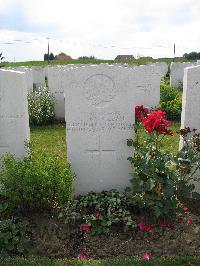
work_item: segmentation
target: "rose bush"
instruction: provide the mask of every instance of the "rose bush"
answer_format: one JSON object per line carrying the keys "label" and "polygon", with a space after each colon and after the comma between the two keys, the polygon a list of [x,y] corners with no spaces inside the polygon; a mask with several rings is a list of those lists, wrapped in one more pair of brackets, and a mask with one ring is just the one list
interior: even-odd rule
{"label": "rose bush", "polygon": [[[134,155],[128,158],[133,167],[132,181],[132,193],[133,191],[132,203],[142,209],[148,208],[152,209],[156,217],[163,217],[174,214],[180,199],[183,198],[191,197],[194,186],[191,181],[195,180],[194,174],[200,166],[200,154],[197,149],[194,148],[194,145],[188,145],[188,141],[186,137],[184,139],[185,144],[182,149],[175,155],[171,154],[170,152],[162,151],[161,144],[164,140],[166,135],[172,136],[173,132],[169,129],[170,125],[170,122],[166,120],[164,111],[160,110],[148,110],[142,106],[137,106],[135,110],[136,121],[135,128],[135,140],[129,139],[127,142],[128,146],[133,146],[134,150]],[[142,126],[148,132],[146,139],[141,141],[138,128]]]}

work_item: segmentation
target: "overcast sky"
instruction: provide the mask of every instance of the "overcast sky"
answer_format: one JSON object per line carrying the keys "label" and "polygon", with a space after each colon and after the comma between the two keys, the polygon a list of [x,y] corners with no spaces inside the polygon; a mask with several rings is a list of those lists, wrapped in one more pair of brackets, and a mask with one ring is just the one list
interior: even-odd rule
{"label": "overcast sky", "polygon": [[2,51],[7,60],[12,61],[43,60],[43,55],[47,50],[47,37],[50,37],[50,51],[57,55],[61,51],[70,55],[74,58],[85,55],[89,56],[93,55],[98,58],[107,59],[113,59],[119,54],[133,54],[134,56],[171,57],[173,56],[173,44],[176,43],[176,55],[179,56],[186,52],[195,51],[200,51],[200,0],[87,0],[0,0],[0,52]]}

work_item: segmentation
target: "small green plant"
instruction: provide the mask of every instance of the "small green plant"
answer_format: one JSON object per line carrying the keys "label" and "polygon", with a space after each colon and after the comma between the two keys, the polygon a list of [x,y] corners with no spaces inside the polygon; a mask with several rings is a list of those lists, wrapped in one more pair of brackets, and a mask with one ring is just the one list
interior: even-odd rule
{"label": "small green plant", "polygon": [[49,91],[46,87],[44,88],[34,88],[33,92],[28,95],[28,100],[29,116],[30,124],[33,125],[42,125],[50,123],[54,120],[55,115],[54,108],[55,104],[55,100],[53,96],[49,93]]}
{"label": "small green plant", "polygon": [[25,249],[25,245],[29,240],[27,233],[27,223],[21,221],[12,217],[13,218],[5,218],[3,214],[7,211],[8,206],[7,202],[1,202],[0,205],[0,256],[20,255],[24,253]]}
{"label": "small green plant", "polygon": [[0,173],[0,182],[2,185],[2,192],[7,199],[9,205],[9,209],[18,211],[27,212],[44,211],[42,210],[55,208],[62,204],[68,204],[68,202],[71,198],[72,186],[72,182],[74,177],[69,164],[63,164],[58,156],[50,153],[44,150],[36,156],[32,155],[31,154],[22,160],[16,159],[11,155],[6,155],[3,159],[3,165],[2,170]]}
{"label": "small green plant", "polygon": [[61,216],[62,218],[64,214],[64,216],[66,223],[77,222],[81,225],[80,227],[82,231],[90,232],[92,234],[100,234],[109,232],[113,226],[117,226],[126,230],[136,227],[135,221],[133,219],[130,212],[130,207],[128,204],[127,196],[125,193],[121,193],[115,190],[110,191],[105,191],[98,193],[91,192],[84,196],[80,196],[72,202],[72,205]]}
{"label": "small green plant", "polygon": [[[129,139],[127,144],[134,147],[134,156],[127,158],[133,166],[133,176],[131,180],[132,184],[133,195],[132,202],[141,209],[150,208],[157,217],[164,217],[175,214],[176,209],[180,199],[190,197],[195,185],[190,182],[195,180],[195,175],[194,175],[200,166],[200,153],[190,145],[186,145],[175,155],[172,154],[161,149],[161,144],[164,140],[166,135],[173,135],[172,131],[168,129],[170,123],[164,118],[165,112],[158,110],[150,112],[142,106],[136,106],[136,124],[135,128],[136,136],[134,140]],[[138,127],[141,122],[148,134],[145,140],[141,141],[138,132]],[[184,140],[187,141],[186,137]]]}
{"label": "small green plant", "polygon": [[161,88],[160,95],[160,108],[166,112],[166,115],[167,119],[172,120],[180,120],[181,116],[182,106],[182,94],[181,90],[177,88],[173,88],[166,82],[161,82],[161,85],[160,90]]}

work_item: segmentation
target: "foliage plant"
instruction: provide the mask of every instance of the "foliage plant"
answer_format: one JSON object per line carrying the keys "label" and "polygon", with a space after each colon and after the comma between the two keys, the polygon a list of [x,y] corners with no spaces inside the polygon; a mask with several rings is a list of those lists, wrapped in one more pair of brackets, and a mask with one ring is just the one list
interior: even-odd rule
{"label": "foliage plant", "polygon": [[29,239],[27,233],[27,223],[26,223],[14,218],[15,217],[9,218],[5,218],[4,215],[8,207],[8,206],[7,202],[5,202],[1,201],[0,206],[0,256],[19,255],[23,254],[25,250],[25,246],[27,243]]}
{"label": "foliage plant", "polygon": [[23,159],[16,159],[11,155],[6,155],[3,159],[3,165],[0,174],[0,182],[2,185],[2,193],[7,199],[9,205],[9,209],[24,212],[33,212],[56,208],[62,204],[67,204],[71,197],[72,187],[72,182],[74,178],[70,165],[66,162],[65,166],[58,156],[43,149],[40,154],[35,155],[30,153],[28,156]]}
{"label": "foliage plant", "polygon": [[61,215],[62,218],[64,216],[66,223],[77,222],[81,225],[80,228],[83,232],[85,231],[94,234],[98,234],[107,233],[114,227],[112,226],[117,226],[125,231],[132,228],[136,226],[135,222],[132,217],[130,211],[130,207],[127,198],[128,196],[124,193],[119,192],[115,190],[105,191],[98,193],[91,192],[86,195],[77,197],[72,203],[70,207],[63,213]]}
{"label": "foliage plant", "polygon": [[54,109],[55,105],[55,101],[54,97],[50,94],[49,90],[45,87],[45,88],[38,87],[34,88],[33,92],[28,95],[28,102],[29,116],[29,120],[31,125],[43,125],[49,123],[50,123],[54,120],[55,114]]}
{"label": "foliage plant", "polygon": [[172,120],[180,120],[181,116],[182,106],[182,93],[180,89],[178,88],[174,88],[170,87],[169,83],[165,81],[166,82],[161,82],[160,90],[160,108],[166,112],[166,115],[167,119]]}
{"label": "foliage plant", "polygon": [[[135,140],[129,139],[127,142],[128,146],[132,146],[134,148],[134,152],[133,156],[128,158],[133,167],[133,172],[131,181],[133,194],[132,203],[142,209],[148,208],[152,210],[156,217],[164,217],[173,215],[181,198],[186,198],[191,197],[194,186],[191,182],[195,180],[195,174],[200,166],[200,152],[188,141],[184,130],[181,131],[181,135],[185,134],[183,148],[175,155],[172,154],[161,149],[161,145],[165,138],[166,135],[172,136],[173,132],[169,128],[170,122],[165,119],[166,114],[163,110],[150,111],[142,106],[137,106],[135,112],[136,119],[135,132]],[[141,140],[137,129],[142,126],[148,134],[145,140]]]}

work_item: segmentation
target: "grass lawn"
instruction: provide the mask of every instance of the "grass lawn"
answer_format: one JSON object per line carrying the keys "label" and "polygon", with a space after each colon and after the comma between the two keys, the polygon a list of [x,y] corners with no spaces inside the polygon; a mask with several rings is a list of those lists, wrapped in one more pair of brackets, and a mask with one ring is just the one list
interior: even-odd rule
{"label": "grass lawn", "polygon": [[[171,122],[170,130],[174,131],[173,132],[173,136],[164,136],[164,139],[162,147],[163,150],[169,151],[175,154],[176,153],[177,153],[179,146],[179,140],[180,136],[179,134],[180,126],[180,122]],[[142,130],[140,132],[144,137],[148,135],[150,133],[145,132],[142,126]]]}
{"label": "grass lawn", "polygon": [[32,149],[35,154],[40,153],[41,150],[46,149],[50,152],[54,153],[60,157],[63,162],[66,160],[66,130],[64,126],[58,125],[47,125],[49,126],[45,126],[31,127],[31,143]]}
{"label": "grass lawn", "polygon": [[[41,150],[46,149],[51,152],[56,153],[63,161],[63,163],[66,159],[66,130],[64,126],[58,125],[49,125],[47,126],[32,127],[31,130],[31,140],[33,151],[35,154],[40,153]],[[171,128],[174,132],[174,136],[166,136],[163,148],[165,150],[169,150],[175,153],[177,152],[179,143],[179,134],[177,133],[180,128],[180,122],[174,122],[170,123],[172,124]],[[141,133],[145,136],[144,132]]]}
{"label": "grass lawn", "polygon": [[109,260],[104,260],[98,261],[100,260],[80,261],[74,260],[70,261],[66,260],[35,260],[37,259],[29,260],[5,260],[0,261],[0,266],[41,266],[62,266],[66,265],[70,266],[196,266],[200,265],[200,257],[181,257],[177,258],[158,259],[154,259],[147,261],[140,261],[133,258],[133,259]]}

